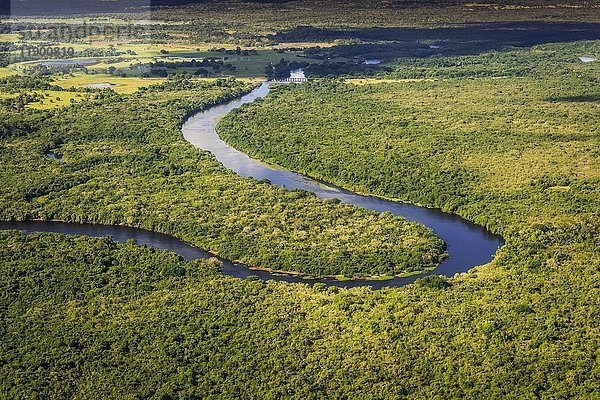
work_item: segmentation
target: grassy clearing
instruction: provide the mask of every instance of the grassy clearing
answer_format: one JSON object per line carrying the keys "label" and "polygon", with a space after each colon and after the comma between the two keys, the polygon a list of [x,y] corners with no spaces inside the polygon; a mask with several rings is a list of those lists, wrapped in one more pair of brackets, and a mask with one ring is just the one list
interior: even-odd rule
{"label": "grassy clearing", "polygon": [[46,110],[70,105],[72,101],[77,102],[85,100],[88,96],[87,94],[83,93],[49,90],[34,90],[33,92],[38,94],[44,97],[44,99],[36,102],[29,103],[27,106],[29,108],[42,110]]}
{"label": "grassy clearing", "polygon": [[[129,94],[136,92],[140,87],[146,87],[164,82],[166,78],[151,78],[129,77],[121,77],[104,74],[80,74],[58,78],[52,82],[65,89],[76,88],[84,88],[88,85],[107,83],[118,86],[110,88],[118,93]],[[260,78],[242,78],[241,80],[247,82],[256,83],[260,81]],[[196,81],[206,81],[208,82],[216,80],[218,78],[197,78]]]}
{"label": "grassy clearing", "polygon": [[8,93],[0,92],[0,99],[4,99],[15,98],[20,94],[16,93]]}
{"label": "grassy clearing", "polygon": [[87,85],[93,84],[110,83],[118,86],[111,88],[118,93],[132,93],[136,91],[141,87],[145,87],[165,81],[163,78],[146,78],[128,77],[124,78],[110,75],[96,74],[76,74],[76,75],[57,79],[53,82],[57,85],[65,89],[68,89],[72,87],[79,88],[83,88]]}
{"label": "grassy clearing", "polygon": [[0,68],[0,78],[3,78],[14,74],[18,72],[13,69],[8,67],[4,67]]}
{"label": "grassy clearing", "polygon": [[15,42],[19,40],[19,35],[17,34],[8,34],[4,33],[6,34],[0,34],[0,43],[5,42]]}

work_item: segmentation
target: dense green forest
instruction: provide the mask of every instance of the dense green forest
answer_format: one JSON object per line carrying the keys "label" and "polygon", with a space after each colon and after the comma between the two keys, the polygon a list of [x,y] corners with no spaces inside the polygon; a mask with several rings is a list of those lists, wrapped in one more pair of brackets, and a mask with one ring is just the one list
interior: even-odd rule
{"label": "dense green forest", "polygon": [[[516,398],[596,398],[600,393],[600,372],[597,365],[598,337],[595,323],[599,320],[597,266],[600,259],[589,242],[571,243],[543,250],[533,249],[529,243],[509,244],[495,263],[453,280],[449,288],[431,288],[425,282],[403,288],[372,291],[367,288],[344,290],[271,282],[245,281],[221,275],[215,262],[182,262],[176,255],[133,245],[117,245],[106,239],[0,232],[0,335],[0,393],[3,398],[210,399],[427,398],[497,399]],[[522,255],[535,250],[549,257],[535,268]],[[539,231],[529,229],[529,235],[539,235]]]}
{"label": "dense green forest", "polygon": [[[518,228],[538,223],[549,229],[551,225],[576,224],[568,229],[576,236],[589,237],[598,227],[593,218],[598,211],[598,142],[600,130],[598,107],[600,76],[598,63],[583,63],[571,54],[596,54],[600,49],[596,42],[583,42],[567,57],[557,57],[554,64],[540,64],[540,59],[551,57],[572,44],[550,45],[524,50],[480,56],[478,61],[465,62],[463,57],[440,57],[426,61],[431,72],[420,72],[421,78],[406,79],[411,71],[421,71],[420,67],[404,61],[397,64],[393,73],[383,74],[380,79],[330,80],[313,82],[306,85],[280,86],[262,102],[246,106],[224,118],[218,126],[220,135],[236,147],[257,157],[357,191],[419,203],[458,213],[505,235]],[[513,70],[518,58],[519,72]]]}
{"label": "dense green forest", "polygon": [[[208,106],[246,91],[252,86],[234,80],[200,81],[175,78],[131,95],[120,95],[108,90],[92,92],[95,98],[80,104],[45,112],[5,107],[0,113],[6,116],[0,144],[0,182],[0,217],[6,220],[45,219],[127,225],[173,235],[201,248],[213,251],[224,257],[254,266],[321,276],[326,275],[365,276],[409,272],[435,266],[444,255],[444,243],[427,228],[389,214],[378,214],[353,207],[320,200],[308,192],[283,190],[265,183],[240,178],[223,168],[210,154],[196,150],[184,140],[179,129],[181,121],[190,110]],[[45,84],[32,79],[8,78],[0,82],[13,91],[19,81],[24,86]],[[49,150],[63,159],[59,162],[46,156]]]}
{"label": "dense green forest", "polygon": [[[237,148],[261,158],[357,191],[442,208],[488,227],[507,239],[492,262],[451,278],[429,276],[404,287],[378,290],[238,279],[222,275],[217,259],[185,261],[176,254],[130,243],[54,234],[0,231],[0,398],[68,399],[600,399],[600,91],[600,62],[582,62],[579,57],[600,58],[599,40],[570,42],[580,35],[597,35],[600,7],[587,1],[503,0],[487,4],[436,1],[234,1],[152,10],[153,19],[171,24],[148,24],[137,38],[118,39],[71,37],[79,55],[106,57],[115,75],[45,68],[0,68],[0,220],[50,219],[130,225],[169,234],[230,259],[312,275],[366,276],[418,270],[437,264],[444,256],[444,245],[429,229],[385,213],[380,215],[242,177],[224,169],[210,154],[195,149],[183,139],[179,125],[192,110],[212,106],[252,89],[257,80],[197,79],[222,73],[246,77],[284,74],[292,66],[309,64],[310,83],[280,86],[266,98],[222,120],[219,133]],[[68,22],[35,19],[0,27],[6,41],[38,32],[43,39]],[[130,64],[156,68],[165,80],[116,79]],[[196,61],[219,55],[232,58],[222,64]],[[102,82],[114,83],[113,91],[84,88]],[[383,60],[376,66],[362,63],[369,58]],[[148,16],[123,14],[124,21]]]}
{"label": "dense green forest", "polygon": [[[495,261],[455,283],[449,291],[456,294],[442,313],[455,313],[455,300],[467,309],[472,306],[489,319],[477,329],[466,313],[460,323],[448,322],[443,329],[431,328],[437,339],[449,335],[455,340],[464,339],[462,351],[442,343],[430,366],[433,370],[453,359],[459,363],[423,385],[442,398],[598,398],[598,386],[586,394],[574,392],[598,380],[600,287],[599,283],[600,187],[599,63],[582,63],[573,54],[598,56],[598,47],[595,41],[575,44],[572,52],[563,55],[570,45],[547,45],[526,50],[472,57],[440,57],[422,61],[426,71],[411,75],[421,67],[402,62],[394,65],[395,73],[382,75],[380,79],[336,80],[277,88],[261,103],[250,105],[220,122],[219,133],[237,148],[261,158],[355,190],[440,207],[466,217],[504,235],[507,242]],[[565,363],[578,362],[586,372],[563,372],[557,381],[541,383],[548,375],[562,369]],[[486,355],[480,358],[476,336],[471,329],[493,332],[494,339],[485,343]],[[509,391],[501,394],[489,388],[482,390],[490,376],[505,375],[497,387]],[[588,347],[595,349],[583,358],[570,352]],[[445,375],[445,384],[462,386],[460,390],[435,385]],[[537,309],[536,304],[552,304],[550,311]],[[531,325],[523,322],[534,314],[539,320]],[[416,379],[423,377],[411,367],[409,375]],[[580,326],[573,315],[585,315]],[[410,397],[418,398],[424,392],[411,392]],[[552,368],[545,355],[552,352]],[[457,294],[457,286],[470,293]],[[498,361],[493,371],[486,369]],[[425,313],[435,312],[427,305]],[[572,340],[573,346],[561,347]]]}

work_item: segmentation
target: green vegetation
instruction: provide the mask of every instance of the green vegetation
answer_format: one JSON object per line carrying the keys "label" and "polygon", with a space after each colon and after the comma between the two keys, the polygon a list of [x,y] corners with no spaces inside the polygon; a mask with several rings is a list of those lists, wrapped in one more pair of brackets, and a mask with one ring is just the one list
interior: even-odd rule
{"label": "green vegetation", "polygon": [[[600,257],[599,62],[581,63],[578,56],[600,57],[599,41],[568,43],[571,32],[594,32],[600,10],[593,2],[561,3],[543,0],[504,0],[493,4],[385,1],[293,1],[274,4],[259,2],[211,3],[153,11],[153,19],[170,22],[149,27],[136,38],[83,37],[61,45],[73,46],[77,54],[98,57],[98,64],[66,71],[31,67],[27,62],[0,68],[0,78],[29,70],[35,76],[0,79],[0,219],[47,219],[129,225],[171,234],[197,246],[252,265],[296,271],[308,275],[339,274],[383,279],[434,266],[443,256],[443,243],[427,229],[387,214],[376,214],[235,176],[206,153],[195,150],[180,136],[179,123],[193,109],[207,107],[249,90],[257,80],[213,79],[221,74],[253,78],[265,76],[269,62],[282,74],[292,61],[312,62],[311,76],[341,76],[300,85],[281,86],[264,100],[222,121],[220,133],[236,147],[262,158],[358,191],[442,208],[487,226],[508,240],[492,262],[451,279],[431,275],[405,287],[373,291],[366,287],[350,289],[224,277],[216,260],[187,262],[172,253],[102,239],[0,231],[0,398],[213,399],[594,399],[600,397]],[[80,18],[21,19],[10,34],[0,34],[0,52],[29,32],[47,34],[62,24],[99,21]],[[502,24],[503,33],[450,38],[465,22],[523,21],[516,33]],[[528,46],[534,22],[575,21],[573,28],[539,37],[542,44],[526,51],[510,46]],[[199,68],[168,57],[226,57],[233,68],[207,68],[209,79],[190,78]],[[143,70],[129,67],[141,63],[167,69],[170,78],[142,78]],[[85,84],[118,83],[112,90],[85,89]],[[125,24],[139,16],[124,14],[110,23]],[[385,60],[378,67],[361,64],[367,58]],[[399,27],[434,28],[401,31]],[[258,55],[241,53],[255,48]]]}
{"label": "green vegetation", "polygon": [[[382,75],[386,83],[348,84],[338,80],[279,87],[261,103],[250,105],[221,122],[219,133],[235,147],[258,157],[355,190],[440,207],[457,213],[502,234],[507,241],[494,262],[458,280],[450,280],[451,287],[433,277],[414,286],[436,288],[434,298],[447,306],[440,313],[454,314],[460,301],[461,323],[447,319],[443,328],[435,329],[439,322],[427,320],[427,327],[440,347],[432,351],[430,368],[448,367],[445,384],[439,385],[443,373],[435,371],[431,382],[411,367],[408,375],[432,392],[410,392],[406,397],[478,398],[595,398],[600,394],[598,386],[585,394],[574,392],[598,378],[598,327],[600,302],[598,238],[600,234],[600,153],[598,109],[600,64],[579,62],[573,55],[580,52],[598,54],[597,41],[574,44],[546,45],[532,49],[472,57],[441,57],[422,61],[422,66],[400,61],[392,73]],[[584,370],[566,373],[564,365],[579,359]],[[491,379],[497,379],[503,394],[485,386]],[[391,82],[390,78],[432,78],[427,80]],[[483,319],[477,324],[469,317],[475,308]],[[551,383],[542,378],[562,370],[558,379]],[[478,334],[488,338],[483,356]],[[436,307],[429,304],[423,310],[433,318]],[[461,342],[460,350],[442,338],[450,336],[453,343]],[[394,349],[398,342],[413,336],[395,336]],[[553,304],[543,311],[533,304]],[[399,291],[408,295],[417,289],[413,287]],[[425,356],[410,358],[419,364]]]}
{"label": "green vegetation", "polygon": [[[317,82],[306,85],[281,86],[261,103],[250,105],[224,119],[219,126],[220,135],[236,147],[257,157],[357,191],[419,203],[456,212],[505,235],[518,235],[518,228],[534,224],[573,224],[594,230],[591,217],[597,212],[598,156],[598,92],[600,64],[575,62],[571,53],[599,51],[596,42],[578,43],[570,54],[556,57],[556,63],[539,65],[539,59],[557,54],[570,45],[548,45],[527,50],[480,56],[478,62],[465,63],[463,56],[427,60],[437,75],[402,61],[390,75],[405,78],[415,71],[413,77],[437,78],[433,80],[394,82],[388,79],[385,84],[354,85],[338,81]],[[435,64],[462,65],[464,71],[457,75],[471,78],[447,78],[451,71],[456,72],[461,67],[434,68]],[[519,60],[518,72],[511,68]]]}
{"label": "green vegetation", "polygon": [[306,399],[329,398],[596,398],[600,392],[595,323],[599,318],[597,274],[598,257],[582,244],[566,245],[559,255],[533,270],[526,260],[508,255],[519,248],[504,249],[498,262],[452,281],[450,288],[437,278],[403,288],[371,291],[367,288],[344,290],[293,284],[239,280],[218,274],[215,263],[183,262],[173,254],[132,245],[114,245],[106,239],[77,238],[46,234],[0,233],[0,330],[3,339],[0,343],[0,392],[4,398],[190,398]]}
{"label": "green vegetation", "polygon": [[[436,265],[444,254],[444,244],[429,229],[389,214],[377,214],[341,204],[322,201],[307,192],[286,190],[239,177],[220,166],[209,154],[197,151],[183,139],[179,126],[181,119],[193,109],[202,108],[238,95],[252,86],[235,80],[200,81],[177,78],[130,95],[120,95],[108,90],[88,92],[93,98],[88,102],[61,109],[51,114],[37,114],[23,109],[5,109],[7,125],[3,133],[0,180],[4,183],[0,191],[0,216],[4,219],[56,219],[68,221],[128,225],[174,235],[196,246],[253,266],[299,272],[316,276],[331,275],[360,276],[378,274],[392,274],[418,270]],[[51,85],[41,79],[7,78],[5,86],[13,88],[21,79],[27,88]],[[44,155],[51,150],[63,159],[58,164]],[[26,124],[22,131],[13,129]]]}
{"label": "green vegetation", "polygon": [[[409,57],[398,60],[393,66],[391,73],[384,75],[391,78],[410,79],[434,78],[439,79],[489,77],[502,78],[515,78],[520,77],[539,78],[541,74],[548,75],[555,79],[578,77],[580,83],[574,90],[590,91],[597,78],[598,63],[583,63],[579,60],[579,56],[592,55],[600,55],[600,41],[581,41],[566,43],[556,43],[537,45],[530,49],[488,52],[483,54],[471,54],[450,57],[439,56],[424,58]],[[550,84],[546,86],[549,90],[554,85]]]}
{"label": "green vegetation", "polygon": [[101,74],[79,74],[66,75],[55,79],[53,83],[64,89],[70,89],[71,87],[79,89],[89,87],[89,85],[110,84],[112,90],[118,93],[132,94],[142,87],[150,86],[154,84],[160,83],[165,80],[161,78],[118,77]]}
{"label": "green vegetation", "polygon": [[[398,57],[427,57],[437,54],[478,54],[484,51],[501,50],[513,46],[530,46],[534,44],[597,38],[596,22],[600,16],[600,8],[588,2],[577,1],[567,4],[535,0],[511,1],[507,4],[477,4],[420,2],[421,8],[411,2],[357,1],[295,0],[277,4],[257,2],[241,2],[233,0],[225,6],[222,2],[211,2],[174,8],[162,8],[152,11],[152,24],[137,24],[135,29],[123,37],[106,28],[123,26],[150,19],[148,14],[122,14],[121,18],[93,19],[78,17],[20,18],[4,30],[10,34],[0,34],[0,52],[6,52],[14,62],[21,60],[13,66],[23,70],[38,69],[46,73],[49,68],[35,67],[35,62],[45,58],[30,55],[24,56],[20,49],[23,44],[36,47],[72,48],[76,59],[91,59],[93,63],[77,68],[61,66],[57,69],[83,71],[122,77],[163,77],[171,73],[186,73],[212,77],[235,76],[239,78],[263,77],[266,66],[281,62],[308,61],[313,65],[307,71],[314,76],[373,73],[386,69],[385,65],[363,65],[362,60],[373,58],[391,62]],[[192,67],[180,65],[193,59],[208,65]],[[85,22],[88,35],[72,33]]]}
{"label": "green vegetation", "polygon": [[[64,91],[59,87],[50,83],[48,79],[14,75],[3,78],[0,78],[0,107],[12,111],[22,110],[24,107],[44,110],[67,106],[77,102],[86,100],[89,96],[88,93]],[[11,127],[6,127],[7,130]]]}

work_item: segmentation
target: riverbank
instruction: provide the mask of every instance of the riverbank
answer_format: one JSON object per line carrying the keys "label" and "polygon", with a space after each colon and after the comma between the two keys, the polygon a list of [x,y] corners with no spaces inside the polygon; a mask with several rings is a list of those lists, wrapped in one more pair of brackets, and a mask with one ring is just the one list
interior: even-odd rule
{"label": "riverbank", "polygon": [[[446,243],[446,250],[448,257],[432,272],[450,277],[457,273],[465,272],[474,266],[486,264],[492,260],[494,254],[503,243],[502,238],[487,231],[483,228],[452,214],[429,208],[387,200],[383,198],[361,195],[335,186],[322,181],[318,181],[279,166],[256,160],[232,147],[220,138],[216,130],[217,122],[240,107],[265,97],[270,91],[269,82],[264,84],[240,98],[198,113],[188,118],[182,128],[184,138],[193,145],[203,150],[211,152],[225,167],[244,177],[249,177],[291,190],[302,190],[312,192],[319,198],[338,201],[380,213],[385,212],[420,223],[430,229]],[[294,109],[289,109],[288,113],[294,113]],[[375,274],[378,276],[395,274]],[[339,276],[337,273],[328,276]],[[282,269],[275,268],[271,271]]]}

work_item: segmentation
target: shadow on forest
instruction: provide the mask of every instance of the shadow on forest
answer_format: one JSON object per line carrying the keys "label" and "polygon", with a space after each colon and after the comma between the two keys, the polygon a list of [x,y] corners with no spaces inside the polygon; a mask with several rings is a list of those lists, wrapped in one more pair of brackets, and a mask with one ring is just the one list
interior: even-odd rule
{"label": "shadow on forest", "polygon": [[[558,23],[536,22],[517,22],[513,23],[463,24],[441,28],[378,28],[339,30],[302,26],[286,32],[282,32],[271,36],[274,40],[284,42],[327,41],[338,39],[357,39],[367,41],[389,41],[397,43],[386,43],[387,47],[393,48],[394,44],[403,43],[429,42],[442,47],[414,49],[409,56],[424,57],[441,53],[447,55],[461,55],[478,54],[485,51],[496,50],[501,50],[507,47],[529,47],[545,43],[568,42],[582,40],[595,40],[600,39],[600,23]],[[373,49],[373,44],[364,46],[364,50]]]}

